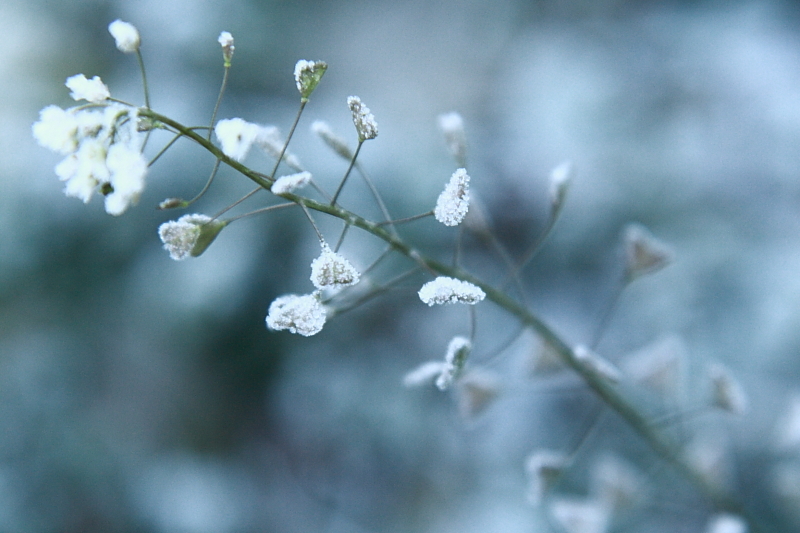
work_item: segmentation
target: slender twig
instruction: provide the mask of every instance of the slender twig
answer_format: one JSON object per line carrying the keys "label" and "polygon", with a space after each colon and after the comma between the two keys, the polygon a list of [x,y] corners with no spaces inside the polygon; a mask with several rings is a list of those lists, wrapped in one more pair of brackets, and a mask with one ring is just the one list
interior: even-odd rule
{"label": "slender twig", "polygon": [[218,110],[220,106],[226,87],[229,75],[230,68],[230,64],[225,63],[224,68],[224,73],[223,78],[217,100],[214,107],[211,118],[207,139],[210,141],[216,118]]}
{"label": "slender twig", "polygon": [[331,201],[331,205],[336,205],[336,202],[354,166],[357,159],[359,153],[364,141],[360,140],[355,151],[348,167],[336,191],[335,192]]}

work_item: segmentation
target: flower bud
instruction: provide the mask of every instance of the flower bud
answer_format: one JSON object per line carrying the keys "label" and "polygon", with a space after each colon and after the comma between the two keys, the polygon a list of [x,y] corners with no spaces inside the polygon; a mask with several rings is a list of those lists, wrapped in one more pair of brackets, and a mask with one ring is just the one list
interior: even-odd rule
{"label": "flower bud", "polygon": [[228,31],[223,31],[218,38],[218,41],[222,48],[225,67],[230,67],[233,54],[235,49],[233,36]]}
{"label": "flower bud", "polygon": [[294,72],[297,88],[301,95],[301,101],[307,102],[311,94],[319,83],[327,68],[327,64],[322,61],[313,61],[301,60],[296,63]]}
{"label": "flower bud", "polygon": [[349,96],[347,102],[352,114],[354,124],[356,128],[360,142],[367,140],[376,138],[378,134],[378,127],[374,117],[367,106],[363,104],[360,98],[356,96]]}
{"label": "flower bud", "polygon": [[115,40],[117,48],[124,53],[134,53],[139,49],[140,43],[140,36],[138,30],[131,24],[117,19],[108,26],[108,30]]}

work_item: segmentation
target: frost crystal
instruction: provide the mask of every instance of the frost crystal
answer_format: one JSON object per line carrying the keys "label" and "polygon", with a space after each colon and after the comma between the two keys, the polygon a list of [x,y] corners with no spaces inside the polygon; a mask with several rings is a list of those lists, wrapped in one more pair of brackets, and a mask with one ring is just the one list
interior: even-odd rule
{"label": "frost crystal", "polygon": [[108,29],[110,33],[114,38],[118,49],[125,53],[133,53],[137,51],[140,45],[140,36],[138,30],[131,24],[118,19],[108,25]]}
{"label": "frost crystal", "polygon": [[222,48],[224,60],[226,65],[230,65],[231,60],[235,49],[234,43],[234,39],[231,33],[226,31],[222,31],[218,37],[218,41]]}
{"label": "frost crystal", "polygon": [[461,303],[473,305],[481,301],[485,298],[485,292],[478,287],[468,282],[448,277],[441,276],[432,281],[425,283],[418,293],[421,301],[431,306],[435,304],[441,305],[446,304]]}
{"label": "frost crystal", "polygon": [[311,336],[322,330],[326,320],[325,310],[320,302],[318,293],[300,296],[291,294],[279,297],[271,303],[266,320],[266,324],[268,328],[275,331],[288,329],[292,333],[297,333],[304,336]]}
{"label": "frost crystal", "polygon": [[346,258],[332,251],[327,243],[322,243],[322,254],[312,262],[311,267],[312,271],[310,279],[317,289],[322,289],[326,288],[335,289],[339,289],[356,284],[359,280],[360,274]]}
{"label": "frost crystal", "polygon": [[352,159],[352,152],[344,140],[334,134],[327,122],[318,119],[311,124],[311,131],[316,134],[333,150],[339,155],[347,160]]}
{"label": "frost crystal", "polygon": [[211,218],[202,214],[188,214],[183,216],[176,221],[171,221],[161,224],[158,231],[160,238],[164,244],[164,249],[168,251],[172,259],[177,261],[186,259],[191,256],[192,251],[197,243],[201,233],[202,226],[210,222]]}
{"label": "frost crystal", "polygon": [[283,176],[277,179],[272,185],[271,190],[272,194],[280,195],[288,193],[292,193],[296,190],[305,186],[311,181],[312,176],[310,172],[305,171],[295,174]]}
{"label": "frost crystal", "polygon": [[111,96],[108,88],[98,76],[94,76],[91,80],[87,79],[84,74],[78,74],[67,78],[65,85],[71,90],[70,96],[76,101],[83,100],[93,103],[100,103],[106,100]]}
{"label": "frost crystal", "polygon": [[458,112],[452,112],[451,113],[443,114],[438,117],[438,124],[445,137],[445,140],[449,151],[459,165],[464,165],[466,158],[466,139],[462,117]]}
{"label": "frost crystal", "polygon": [[322,61],[313,61],[301,60],[296,63],[294,74],[297,87],[303,100],[307,101],[309,97],[319,83],[327,68],[327,64]]}
{"label": "frost crystal", "polygon": [[436,382],[437,387],[441,390],[447,390],[452,384],[461,374],[465,365],[467,357],[471,350],[472,346],[468,338],[457,336],[450,341],[445,357],[445,363],[441,373]]}
{"label": "frost crystal", "polygon": [[468,211],[469,207],[469,182],[470,178],[464,168],[459,168],[454,172],[444,190],[438,198],[434,213],[437,220],[447,226],[455,226],[461,223]]}
{"label": "frost crystal", "polygon": [[258,125],[247,122],[240,118],[219,120],[215,128],[215,134],[220,142],[223,153],[229,157],[237,161],[242,161],[246,156],[259,134],[261,129]]}
{"label": "frost crystal", "polygon": [[726,367],[720,364],[711,364],[708,370],[712,384],[713,394],[713,405],[722,409],[738,415],[744,414],[747,408],[748,403],[746,394],[738,381],[734,379]]}
{"label": "frost crystal", "polygon": [[350,108],[355,126],[359,137],[359,142],[376,138],[378,134],[378,127],[374,117],[367,106],[363,104],[360,98],[356,96],[350,96],[347,100],[348,107]]}
{"label": "frost crystal", "polygon": [[528,502],[534,506],[539,506],[542,502],[547,492],[555,483],[570,463],[568,456],[560,452],[548,450],[537,450],[529,455],[525,461],[525,469],[529,482],[527,496]]}
{"label": "frost crystal", "polygon": [[627,260],[626,269],[628,279],[632,280],[640,276],[658,271],[670,263],[673,259],[674,253],[668,246],[657,239],[643,226],[636,224],[629,224],[625,229],[624,236]]}

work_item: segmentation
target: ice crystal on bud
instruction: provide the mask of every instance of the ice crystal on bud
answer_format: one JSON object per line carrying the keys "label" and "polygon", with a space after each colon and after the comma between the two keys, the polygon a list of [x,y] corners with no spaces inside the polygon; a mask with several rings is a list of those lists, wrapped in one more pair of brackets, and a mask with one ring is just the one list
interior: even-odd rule
{"label": "ice crystal on bud", "polygon": [[359,142],[376,138],[378,134],[378,127],[374,117],[367,106],[362,103],[361,99],[357,96],[350,96],[347,100],[348,107],[350,108],[355,126],[359,137]]}
{"label": "ice crystal on bud", "polygon": [[320,302],[318,293],[299,296],[292,294],[279,297],[271,303],[266,320],[266,324],[269,329],[274,331],[285,330],[305,336],[311,336],[321,331],[326,321],[326,315],[324,307]]}
{"label": "ice crystal on bud", "polygon": [[334,134],[327,122],[318,119],[311,124],[311,131],[316,134],[334,151],[343,158],[348,160],[352,159],[353,153],[347,145],[345,141]]}
{"label": "ice crystal on bud", "polygon": [[125,53],[134,53],[139,49],[140,43],[140,36],[138,30],[131,24],[118,19],[109,24],[108,29],[109,33],[114,37],[116,46],[119,50]]}
{"label": "ice crystal on bud", "polygon": [[469,184],[470,178],[464,168],[459,168],[452,175],[444,190],[437,199],[437,203],[434,211],[435,217],[438,221],[447,226],[455,226],[461,223],[468,211],[469,207]]}
{"label": "ice crystal on bud", "polygon": [[332,251],[327,243],[322,243],[322,254],[312,262],[311,267],[312,271],[310,279],[317,289],[322,289],[326,288],[335,289],[339,289],[356,284],[359,280],[360,274],[346,258]]}
{"label": "ice crystal on bud", "polygon": [[160,239],[164,244],[164,249],[168,251],[172,259],[178,261],[190,257],[201,236],[201,228],[213,220],[206,215],[200,214],[188,214],[183,216],[176,221],[169,221],[161,224],[158,231]]}
{"label": "ice crystal on bud", "polygon": [[628,225],[625,229],[624,234],[626,253],[626,272],[628,279],[632,280],[643,275],[655,272],[663,268],[673,260],[674,253],[668,246],[654,237],[643,225],[633,223]]}
{"label": "ice crystal on bud", "polygon": [[231,33],[226,31],[222,31],[218,37],[218,41],[222,48],[225,65],[230,66],[233,54],[235,50],[234,39]]}
{"label": "ice crystal on bud", "polygon": [[435,280],[425,283],[418,293],[421,301],[431,306],[437,304],[441,305],[446,304],[462,303],[473,305],[481,301],[485,298],[485,294],[483,290],[476,286],[468,282],[444,276],[439,276]]}
{"label": "ice crystal on bud", "polygon": [[273,184],[271,189],[272,194],[281,195],[288,193],[292,193],[296,190],[305,186],[311,181],[312,176],[310,172],[304,171],[299,173],[283,176],[277,179]]}
{"label": "ice crystal on bud", "polygon": [[528,486],[527,499],[530,504],[534,506],[539,506],[542,502],[547,492],[555,483],[569,465],[570,461],[567,455],[561,452],[548,450],[536,450],[529,455],[525,461],[525,469],[528,480]]}
{"label": "ice crystal on bud", "polygon": [[303,101],[307,101],[309,97],[319,83],[327,68],[327,64],[322,61],[313,61],[301,60],[296,63],[294,74],[297,87]]}
{"label": "ice crystal on bud", "polygon": [[445,357],[445,363],[441,373],[436,382],[437,387],[441,390],[447,390],[462,372],[472,346],[468,338],[457,336],[450,341]]}
{"label": "ice crystal on bud", "polygon": [[444,134],[446,143],[449,151],[456,161],[458,165],[465,165],[466,159],[466,138],[464,128],[463,120],[460,114],[456,112],[452,112],[439,115],[438,120],[439,127]]}
{"label": "ice crystal on bud", "polygon": [[613,383],[617,383],[621,379],[622,375],[618,368],[610,362],[593,352],[588,347],[581,345],[577,345],[573,351],[575,359],[591,372],[596,375]]}
{"label": "ice crystal on bud", "polygon": [[215,134],[220,142],[223,153],[227,156],[237,161],[242,161],[246,156],[258,136],[260,132],[260,127],[256,124],[250,123],[240,118],[219,120],[215,128]]}
{"label": "ice crystal on bud", "polygon": [[552,211],[556,214],[561,208],[574,175],[574,165],[569,161],[565,161],[552,170],[550,176],[550,188],[549,193]]}
{"label": "ice crystal on bud", "polygon": [[747,525],[743,519],[736,515],[725,513],[715,515],[711,518],[706,529],[706,533],[747,533]]}
{"label": "ice crystal on bud", "polygon": [[714,406],[738,415],[744,414],[747,408],[747,396],[740,384],[731,374],[727,368],[720,364],[716,363],[709,366],[708,371],[712,383],[713,397],[712,401]]}
{"label": "ice crystal on bud", "polygon": [[78,74],[67,78],[65,85],[71,90],[70,96],[76,101],[83,100],[93,103],[100,103],[106,100],[111,96],[108,88],[98,76],[94,76],[91,80],[87,79],[84,74]]}

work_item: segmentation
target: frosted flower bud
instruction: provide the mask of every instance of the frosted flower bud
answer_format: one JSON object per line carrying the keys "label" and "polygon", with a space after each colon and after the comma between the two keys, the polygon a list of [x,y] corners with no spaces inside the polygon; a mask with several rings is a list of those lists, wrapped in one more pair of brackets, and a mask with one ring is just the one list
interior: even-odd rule
{"label": "frosted flower bud", "polygon": [[439,276],[435,280],[425,283],[418,293],[420,300],[430,306],[448,304],[461,303],[473,305],[483,300],[486,296],[483,290],[476,286],[468,282],[444,276]]}
{"label": "frosted flower bud", "polygon": [[615,383],[620,382],[622,375],[618,368],[610,362],[593,352],[588,347],[581,345],[577,345],[573,351],[575,359],[585,368],[594,374],[610,382]]}
{"label": "frosted flower bud", "polygon": [[115,216],[121,215],[132,204],[136,204],[145,186],[145,179],[148,169],[147,161],[139,151],[125,144],[113,144],[108,151],[106,162],[110,174],[109,181],[113,191],[105,197],[105,208],[108,213]]}
{"label": "frosted flower bud", "polygon": [[528,455],[525,461],[525,471],[527,475],[528,481],[527,501],[534,506],[539,506],[542,502],[546,494],[557,481],[564,471],[570,465],[570,461],[567,455],[561,452],[549,450],[537,450]]}
{"label": "frosted flower bud", "polygon": [[405,387],[415,387],[430,383],[443,372],[446,363],[439,361],[427,361],[405,375],[402,382]]}
{"label": "frosted flower bud", "polygon": [[352,159],[353,154],[352,152],[344,140],[334,134],[327,122],[318,120],[311,123],[311,131],[317,135],[335,152],[343,158],[347,160]]}
{"label": "frosted flower bud", "polygon": [[327,64],[322,61],[313,61],[301,60],[296,63],[294,75],[299,93],[300,92],[302,101],[308,101],[309,97],[319,83],[327,68]]}
{"label": "frosted flower bud", "polygon": [[748,529],[746,522],[738,516],[726,513],[722,513],[716,515],[711,518],[706,529],[706,533],[747,533]]}
{"label": "frosted flower bud", "polygon": [[70,96],[76,101],[83,100],[93,103],[100,103],[106,100],[111,96],[108,88],[98,76],[94,76],[91,80],[87,79],[84,74],[78,74],[67,78],[65,85],[71,90]]}
{"label": "frosted flower bud", "polygon": [[489,407],[498,396],[500,392],[499,379],[494,373],[479,369],[472,369],[461,378],[457,384],[459,414],[466,419],[471,419],[479,415]]}
{"label": "frosted flower bud", "polygon": [[230,66],[232,58],[235,48],[234,43],[234,39],[231,33],[226,31],[222,31],[218,37],[218,41],[222,48],[224,61],[225,66]]}
{"label": "frosted flower bud", "polygon": [[240,118],[219,120],[215,128],[215,133],[221,144],[221,149],[225,155],[237,161],[243,161],[260,132],[260,127],[255,124],[247,122]]}
{"label": "frosted flower bud", "polygon": [[444,391],[449,388],[462,372],[472,347],[471,342],[467,338],[456,336],[450,342],[445,357],[445,363],[442,372],[436,381],[437,388]]}
{"label": "frosted flower bud", "polygon": [[283,152],[283,162],[295,170],[299,172],[303,171],[302,165],[296,156],[287,150],[284,151],[284,141],[281,137],[279,129],[275,126],[258,126],[258,130],[255,139],[255,144],[273,158],[277,159],[283,150]]}
{"label": "frosted flower bud", "polygon": [[434,213],[436,220],[447,226],[455,226],[461,223],[468,211],[469,207],[469,182],[470,178],[464,168],[459,168],[454,172],[444,190],[438,198]]}
{"label": "frosted flower bud", "polygon": [[159,203],[157,208],[160,210],[164,210],[176,208],[183,208],[188,206],[189,204],[187,201],[181,198],[174,198],[168,198]]}
{"label": "frosted flower bud", "polygon": [[439,115],[438,120],[439,127],[443,133],[449,151],[456,161],[458,165],[465,166],[466,162],[466,138],[464,128],[463,120],[460,114],[456,112],[450,112],[450,113]]}
{"label": "frosted flower bud", "polygon": [[140,43],[140,36],[138,30],[131,24],[118,19],[109,24],[108,29],[110,33],[115,39],[116,47],[121,51],[125,53],[134,53],[139,49]]}
{"label": "frosted flower bud", "polygon": [[203,253],[213,241],[222,229],[227,225],[227,221],[213,220],[204,214],[187,214],[175,221],[171,221],[161,224],[158,231],[160,238],[164,244],[164,249],[168,251],[172,259],[177,261],[186,259],[191,256],[196,257]]}
{"label": "frosted flower bud", "polygon": [[95,138],[87,138],[82,141],[77,151],[66,158],[56,166],[55,171],[60,180],[66,183],[64,192],[67,196],[80,198],[84,203],[88,203],[94,191],[99,184],[108,182],[110,173],[106,164],[106,158],[107,152],[105,143]]}
{"label": "frosted flower bud", "polygon": [[326,321],[326,315],[324,307],[320,302],[318,292],[307,295],[300,296],[292,294],[279,297],[271,303],[266,320],[266,324],[269,329],[274,331],[285,330],[305,336],[311,336],[321,331]]}
{"label": "frosted flower bud", "polygon": [[347,100],[347,104],[351,111],[354,124],[356,128],[360,142],[367,140],[376,138],[378,134],[378,127],[374,117],[367,106],[363,104],[360,98],[356,96],[350,96]]}
{"label": "frosted flower bud", "polygon": [[271,192],[277,195],[281,195],[294,192],[296,190],[306,186],[310,183],[312,176],[310,172],[304,171],[299,173],[279,177],[273,184],[271,187]]}
{"label": "frosted flower bud", "polygon": [[360,274],[346,258],[332,251],[327,243],[322,243],[322,254],[311,263],[312,274],[310,279],[317,289],[327,288],[334,289],[340,289],[349,286],[355,285],[359,280]]}
{"label": "frosted flower bud", "polygon": [[626,274],[629,281],[646,274],[655,272],[663,268],[673,260],[674,254],[670,247],[657,239],[642,225],[633,223],[627,226],[624,231],[624,237],[626,253]]}
{"label": "frosted flower bud", "polygon": [[611,512],[603,503],[589,499],[559,499],[552,502],[550,511],[553,518],[563,529],[567,533],[606,533],[611,516]]}
{"label": "frosted flower bud", "polygon": [[720,364],[716,363],[709,366],[708,371],[712,386],[712,401],[713,405],[722,409],[738,415],[744,414],[747,409],[748,402],[746,394],[740,384],[731,374],[727,368]]}
{"label": "frosted flower bud", "polygon": [[557,166],[551,171],[550,178],[550,184],[549,195],[551,204],[552,212],[557,213],[561,208],[574,175],[574,166],[570,161],[566,161]]}
{"label": "frosted flower bud", "polygon": [[78,130],[78,122],[76,116],[72,113],[54,105],[50,105],[40,110],[40,119],[31,127],[34,137],[40,145],[60,154],[65,155],[75,151],[78,146],[77,134]]}

